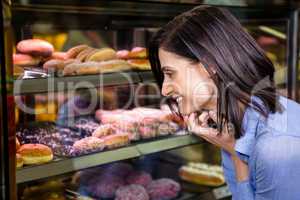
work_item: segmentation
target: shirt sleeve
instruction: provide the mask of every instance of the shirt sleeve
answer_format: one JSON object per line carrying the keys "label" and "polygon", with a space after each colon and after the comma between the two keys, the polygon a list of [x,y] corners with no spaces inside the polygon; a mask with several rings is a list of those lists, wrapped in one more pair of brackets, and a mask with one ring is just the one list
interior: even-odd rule
{"label": "shirt sleeve", "polygon": [[[249,161],[249,157],[251,156],[253,152],[255,147],[256,138],[256,132],[258,131],[259,119],[259,115],[251,109],[248,109],[244,117],[243,124],[244,134],[241,138],[236,141],[235,149],[238,156],[241,160],[248,164],[249,168],[249,172],[250,170]],[[236,199],[239,200],[254,200],[255,198],[254,191],[252,186],[249,180],[250,179],[248,176],[248,180],[240,182],[236,181]]]}

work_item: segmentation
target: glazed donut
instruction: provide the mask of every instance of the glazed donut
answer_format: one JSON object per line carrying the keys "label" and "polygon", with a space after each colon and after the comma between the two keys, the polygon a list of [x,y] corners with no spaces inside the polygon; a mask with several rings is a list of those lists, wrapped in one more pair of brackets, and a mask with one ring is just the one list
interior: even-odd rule
{"label": "glazed donut", "polygon": [[16,155],[16,168],[21,168],[23,165],[24,164],[22,156],[18,153]]}
{"label": "glazed donut", "polygon": [[46,41],[39,39],[26,39],[28,40],[23,40],[18,43],[17,46],[17,51],[24,54],[29,54],[33,56],[39,56],[46,57],[50,57],[54,51],[54,49],[53,45]]}
{"label": "glazed donut", "polygon": [[41,59],[37,57],[33,57],[29,55],[23,54],[13,54],[13,64],[17,66],[24,67],[35,67],[40,63]]}
{"label": "glazed donut", "polygon": [[48,162],[52,160],[53,159],[53,155],[52,151],[48,146],[41,144],[25,144],[21,146],[18,152],[22,157],[25,165],[26,163],[27,165],[32,164],[39,164]]}
{"label": "glazed donut", "polygon": [[79,53],[85,49],[89,47],[88,46],[84,44],[83,44],[73,47],[66,52],[69,59],[70,58],[76,58]]}
{"label": "glazed donut", "polygon": [[121,71],[128,70],[132,69],[130,65],[124,60],[123,60],[115,59],[117,60],[112,60],[100,62],[100,66],[99,64],[100,69],[100,73],[108,73]]}

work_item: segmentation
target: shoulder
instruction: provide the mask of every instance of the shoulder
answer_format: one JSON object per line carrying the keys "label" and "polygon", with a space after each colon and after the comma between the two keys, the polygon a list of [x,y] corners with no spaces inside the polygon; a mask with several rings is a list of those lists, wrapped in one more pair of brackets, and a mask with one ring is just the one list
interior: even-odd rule
{"label": "shoulder", "polygon": [[279,99],[280,106],[282,107],[282,112],[277,112],[269,115],[267,120],[267,124],[270,129],[277,134],[286,135],[300,136],[300,119],[298,116],[300,112],[300,104],[294,101],[287,98],[281,96]]}

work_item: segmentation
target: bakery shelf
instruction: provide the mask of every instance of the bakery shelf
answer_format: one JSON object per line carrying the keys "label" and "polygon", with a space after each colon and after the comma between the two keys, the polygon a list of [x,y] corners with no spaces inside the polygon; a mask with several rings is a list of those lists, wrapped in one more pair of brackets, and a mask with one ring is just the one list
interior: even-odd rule
{"label": "bakery shelf", "polygon": [[151,141],[137,144],[133,144],[130,146],[108,151],[101,152],[78,157],[66,159],[59,159],[49,163],[41,165],[34,166],[30,166],[19,169],[16,173],[16,182],[21,183],[39,179],[45,178],[70,172],[87,168],[116,161],[128,159],[137,157],[157,152],[193,144],[199,143],[203,141],[192,135],[184,135],[182,136],[174,136]]}
{"label": "bakery shelf", "polygon": [[51,162],[50,163],[41,165],[24,167],[24,168],[17,170],[16,175],[16,183],[20,183],[29,181],[48,177],[62,174],[74,171],[91,167],[120,160],[132,158],[140,156],[140,154],[134,146],[128,146],[130,147],[125,147],[114,150],[96,153],[69,159],[63,159]]}
{"label": "bakery shelf", "polygon": [[120,72],[116,73],[112,73],[91,75],[78,76],[56,77],[42,78],[30,79],[14,80],[14,95],[30,94],[35,93],[57,92],[60,91],[72,90],[82,88],[93,88],[101,86],[121,85],[141,82],[140,78],[142,73],[132,72]]}

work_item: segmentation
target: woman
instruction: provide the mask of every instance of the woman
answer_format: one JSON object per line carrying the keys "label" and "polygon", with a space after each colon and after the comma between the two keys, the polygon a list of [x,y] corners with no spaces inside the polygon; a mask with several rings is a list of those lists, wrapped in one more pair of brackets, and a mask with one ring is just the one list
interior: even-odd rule
{"label": "woman", "polygon": [[[300,105],[294,102],[276,94],[273,77],[274,73],[274,67],[263,51],[249,34],[245,32],[239,22],[225,9],[207,6],[199,6],[176,17],[156,33],[149,45],[149,54],[152,70],[161,88],[163,95],[169,97],[171,109],[185,118],[190,131],[210,142],[222,148],[222,163],[226,180],[235,200],[245,199],[249,200],[276,199],[281,200],[285,199],[292,200],[300,200],[300,129],[298,125],[300,121],[296,116],[300,113]],[[211,126],[210,120],[214,120],[217,126]]]}

